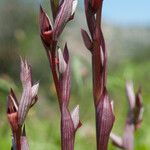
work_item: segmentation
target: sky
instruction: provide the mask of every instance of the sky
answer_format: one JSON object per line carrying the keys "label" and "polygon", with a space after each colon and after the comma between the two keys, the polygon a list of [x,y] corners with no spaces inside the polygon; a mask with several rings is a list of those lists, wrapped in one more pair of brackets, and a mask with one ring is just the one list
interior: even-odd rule
{"label": "sky", "polygon": [[[119,24],[124,24],[128,25],[132,24],[141,25],[150,25],[150,0],[104,0],[103,9],[103,16],[105,20],[111,22]],[[84,3],[82,2],[81,2],[82,4]],[[83,0],[79,0],[81,1]]]}
{"label": "sky", "polygon": [[108,20],[112,20],[117,23],[134,24],[134,23],[137,24],[137,23],[142,24],[150,24],[150,0],[104,0],[103,14],[106,19]]}

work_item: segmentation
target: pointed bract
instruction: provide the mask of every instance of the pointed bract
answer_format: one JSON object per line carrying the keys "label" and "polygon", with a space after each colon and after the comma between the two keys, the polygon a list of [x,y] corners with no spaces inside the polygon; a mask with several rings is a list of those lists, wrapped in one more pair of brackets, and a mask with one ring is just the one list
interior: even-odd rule
{"label": "pointed bract", "polygon": [[12,89],[7,99],[7,115],[9,122],[11,126],[11,128],[13,132],[17,131],[18,127],[18,111],[17,113],[18,107],[16,101],[15,101],[13,96],[12,95]]}
{"label": "pointed bract", "polygon": [[85,30],[81,29],[82,37],[85,45],[87,49],[91,51],[92,49],[92,42],[89,36]]}
{"label": "pointed bract", "polygon": [[107,150],[109,136],[115,119],[113,112],[113,107],[109,97],[106,89],[107,69],[107,53],[104,39],[101,27],[101,20],[102,4],[102,0],[84,0],[86,19],[90,34],[90,38],[89,36],[85,30],[81,30],[82,35],[84,43],[86,47],[86,48],[90,50],[92,55],[92,60],[93,90],[93,94],[96,113],[96,132],[97,146],[97,150]]}
{"label": "pointed bract", "polygon": [[12,88],[11,87],[10,94],[9,95],[14,102],[14,104],[17,110],[18,110],[18,108],[19,104],[16,96]]}
{"label": "pointed bract", "polygon": [[88,0],[84,0],[85,10],[86,18],[88,27],[92,38],[93,38],[93,34],[95,31],[96,23],[95,16],[91,7],[90,1]]}
{"label": "pointed bract", "polygon": [[24,122],[24,121],[29,109],[32,102],[32,81],[31,72],[31,68],[28,64],[26,60],[23,61],[21,58],[21,71],[20,76],[22,83],[23,87],[23,91],[19,106],[18,113],[18,123],[21,127],[22,125]]}
{"label": "pointed bract", "polygon": [[141,124],[142,120],[143,112],[143,106],[142,101],[141,90],[140,88],[136,95],[135,97],[135,95],[133,86],[133,82],[131,81],[127,81],[126,84],[126,90],[127,98],[129,102],[129,112],[126,119],[126,122],[123,136],[122,137],[122,145],[118,143],[120,143],[115,136],[115,134],[112,134],[111,137],[113,144],[118,147],[125,150],[133,150],[134,148],[134,132],[136,131],[135,129],[139,128]]}
{"label": "pointed bract", "polygon": [[113,100],[109,103],[111,104],[112,111],[114,114],[114,101]]}
{"label": "pointed bract", "polygon": [[7,101],[7,115],[9,122],[11,126],[12,132],[12,145],[11,149],[16,150],[29,150],[29,146],[28,146],[26,137],[25,132],[25,127],[24,127],[22,132],[22,126],[23,125],[27,114],[31,106],[32,104],[33,106],[33,99],[36,99],[39,85],[38,83],[32,86],[32,82],[31,67],[27,62],[28,61],[24,60],[20,57],[21,61],[20,78],[22,83],[23,91],[20,102],[19,104],[16,97],[12,89],[10,91]]}
{"label": "pointed bract", "polygon": [[58,36],[59,37],[63,30],[66,24],[69,20],[72,15],[73,1],[74,0],[63,0],[63,1],[60,7],[57,15],[55,20],[54,29],[54,34],[53,36],[54,40],[57,40]]}
{"label": "pointed bract", "polygon": [[112,133],[110,135],[111,141],[112,139],[113,144],[120,148],[123,148],[123,142],[122,138]]}
{"label": "pointed bract", "polygon": [[68,63],[66,70],[63,74],[60,75],[59,79],[59,83],[61,95],[61,103],[65,103],[67,106],[69,101],[70,95],[70,87],[71,89],[70,85],[71,87],[70,83],[71,85],[70,72],[70,67]]}
{"label": "pointed bract", "polygon": [[[70,82],[70,72],[69,55],[67,45],[66,43],[64,49],[63,54],[61,50],[62,49],[58,49],[58,53],[57,54],[58,40],[65,26],[69,21],[73,19],[75,12],[75,11],[77,4],[77,0],[51,0],[51,5],[54,24],[54,26],[52,30],[52,40],[49,39],[46,41],[41,35],[43,44],[46,50],[52,72],[53,77],[55,86],[56,88],[61,114],[61,149],[64,150],[73,150],[74,148],[74,143],[75,133],[78,127],[76,127],[76,123],[75,117],[71,118],[71,115],[69,111],[68,107],[70,96],[70,91],[71,87]],[[41,14],[44,15],[43,11]],[[80,125],[79,121],[78,126]],[[46,42],[48,41],[52,41],[50,42]],[[47,19],[45,20],[50,20],[48,19]]]}
{"label": "pointed bract", "polygon": [[97,137],[97,149],[100,150],[98,149],[106,150],[107,148],[109,137],[114,121],[115,118],[113,113],[109,98],[106,91],[104,91],[103,96],[99,102],[99,103],[96,108],[96,121]]}
{"label": "pointed bract", "polygon": [[135,95],[133,86],[133,82],[131,81],[127,81],[126,84],[126,91],[128,100],[130,105],[129,105],[131,110],[133,110],[135,106]]}
{"label": "pointed bract", "polygon": [[67,44],[66,42],[64,49],[63,55],[64,59],[68,65],[69,59],[69,53],[67,45]]}
{"label": "pointed bract", "polygon": [[134,110],[135,120],[135,127],[136,129],[140,127],[141,125],[141,123],[143,119],[143,111],[144,113],[143,102],[141,92],[141,91],[140,87],[136,95],[136,102]]}
{"label": "pointed bract", "polygon": [[21,68],[20,77],[22,84],[23,88],[27,86],[31,86],[32,82],[32,78],[31,75],[32,77],[31,72],[31,68],[28,64],[26,60],[23,60],[21,57]]}
{"label": "pointed bract", "polygon": [[59,71],[62,75],[64,73],[67,67],[67,65],[64,59],[61,49],[59,47],[58,51],[59,63]]}
{"label": "pointed bract", "polygon": [[71,113],[71,117],[74,125],[74,127],[76,130],[78,126],[80,121],[79,118],[79,105],[77,105],[73,110]]}
{"label": "pointed bract", "polygon": [[39,87],[39,83],[38,83],[32,86],[32,99],[34,99],[37,95]]}
{"label": "pointed bract", "polygon": [[40,31],[41,37],[45,44],[47,45],[51,44],[52,40],[53,33],[52,26],[52,25],[48,16],[44,11],[42,8],[42,6],[40,6],[40,23],[39,21],[40,25]]}

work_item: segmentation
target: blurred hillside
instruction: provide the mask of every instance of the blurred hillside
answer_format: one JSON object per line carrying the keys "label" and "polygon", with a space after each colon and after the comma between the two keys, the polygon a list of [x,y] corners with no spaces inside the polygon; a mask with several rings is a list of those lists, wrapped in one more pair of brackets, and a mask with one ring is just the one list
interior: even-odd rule
{"label": "blurred hillside", "polygon": [[[27,132],[31,149],[42,150],[47,150],[48,145],[53,150],[58,149],[60,144],[58,127],[59,129],[59,113],[56,101],[56,95],[47,58],[39,36],[38,18],[39,16],[39,6],[37,1],[30,1],[16,0],[10,3],[10,0],[0,0],[0,80],[0,115],[1,119],[0,126],[0,149],[9,149],[11,139],[11,135],[5,114],[6,100],[6,96],[11,86],[20,97],[21,87],[19,76],[19,56],[27,57],[32,66],[34,79],[40,81],[39,97],[39,101],[35,107],[31,112],[27,121]],[[121,26],[110,23],[104,21],[103,29],[109,56],[108,69],[108,89],[111,96],[114,101],[116,120],[113,130],[121,134],[123,128],[128,106],[127,105],[125,93],[125,80],[130,79],[134,81],[136,91],[140,84],[142,87],[145,110],[144,115],[144,119],[142,127],[136,134],[135,150],[150,150],[149,138],[150,140],[150,134],[148,134],[150,121],[148,118],[150,114],[150,104],[149,100],[150,94],[150,88],[149,84],[150,80],[150,26]],[[65,42],[67,41],[71,57],[72,81],[71,107],[78,103],[80,104],[81,112],[81,118],[83,125],[77,135],[76,144],[76,149],[80,150],[81,149],[91,150],[95,144],[95,136],[94,121],[93,117],[94,113],[92,100],[91,69],[91,61],[90,52],[87,51],[83,43],[80,32],[80,28],[86,28],[86,20],[82,9],[78,8],[75,19],[67,25],[61,37],[60,45],[63,47]],[[49,8],[48,0],[42,3],[49,14]],[[110,149],[114,149],[110,145]]]}
{"label": "blurred hillside", "polygon": [[[43,65],[47,65],[46,69],[41,73],[48,78],[48,73],[46,73],[48,65],[44,51],[44,49],[42,46],[39,35],[38,22],[39,7],[38,4],[32,1],[30,3],[29,1],[25,2],[18,0],[14,1],[14,3],[10,5],[8,0],[2,3],[2,0],[1,1],[2,5],[0,5],[0,21],[1,19],[0,28],[0,61],[1,67],[0,74],[8,74],[11,76],[16,78],[19,70],[18,63],[19,55],[23,56],[27,56],[31,62],[35,71],[34,71],[39,77],[43,79],[43,75],[40,74],[39,67],[41,64],[41,60]],[[130,61],[141,63],[145,62],[149,60],[150,52],[149,50],[150,46],[150,26],[117,26],[113,24],[103,23],[103,30],[106,41],[107,48],[109,53],[109,65],[112,67],[118,65],[123,64]],[[86,50],[81,39],[80,28],[86,28],[86,22],[84,14],[80,8],[79,9],[76,14],[75,19],[66,27],[62,36],[62,47],[67,40],[71,55],[79,57],[83,57],[83,59],[89,63],[90,58],[90,54]],[[48,3],[44,3],[46,5]]]}

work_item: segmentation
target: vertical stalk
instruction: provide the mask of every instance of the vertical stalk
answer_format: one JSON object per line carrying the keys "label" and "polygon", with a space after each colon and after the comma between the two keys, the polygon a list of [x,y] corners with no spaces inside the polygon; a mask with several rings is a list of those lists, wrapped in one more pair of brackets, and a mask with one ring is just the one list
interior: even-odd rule
{"label": "vertical stalk", "polygon": [[87,23],[90,33],[90,37],[88,34],[85,30],[82,29],[81,31],[84,43],[88,50],[90,50],[92,57],[92,63],[93,83],[93,95],[95,107],[96,128],[97,150],[107,150],[107,147],[110,133],[113,125],[114,119],[114,115],[112,110],[112,106],[108,94],[106,86],[107,74],[107,54],[106,50],[105,43],[101,27],[101,23],[102,7],[103,0],[85,0],[85,11]]}
{"label": "vertical stalk", "polygon": [[51,8],[53,16],[53,27],[48,16],[43,10],[41,6],[40,15],[40,29],[41,33],[40,34],[42,42],[46,50],[49,61],[56,90],[60,109],[61,117],[60,130],[61,128],[61,149],[64,150],[74,150],[74,145],[75,133],[78,127],[79,123],[79,109],[74,108],[76,109],[71,113],[68,108],[68,107],[70,96],[71,83],[70,82],[70,73],[69,54],[68,49],[66,43],[63,51],[59,48],[58,44],[59,38],[65,26],[69,21],[73,19],[75,8],[77,4],[77,0],[66,0],[62,1],[56,0],[50,0],[51,4]]}

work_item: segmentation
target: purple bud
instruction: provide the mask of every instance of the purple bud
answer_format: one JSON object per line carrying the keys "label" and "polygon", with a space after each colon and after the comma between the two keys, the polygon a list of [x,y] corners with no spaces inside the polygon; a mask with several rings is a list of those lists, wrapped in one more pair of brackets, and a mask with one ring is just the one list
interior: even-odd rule
{"label": "purple bud", "polygon": [[92,49],[92,42],[89,36],[85,30],[81,29],[82,37],[85,45],[87,49],[91,51]]}
{"label": "purple bud", "polygon": [[9,122],[11,126],[12,131],[15,132],[18,130],[18,111],[17,113],[18,109],[18,102],[16,101],[16,97],[14,97],[15,95],[12,89],[11,90],[7,99],[7,115]]}
{"label": "purple bud", "polygon": [[51,44],[52,40],[53,32],[51,23],[49,18],[47,14],[43,11],[42,6],[40,6],[40,34],[43,41],[46,45],[47,45]]}

